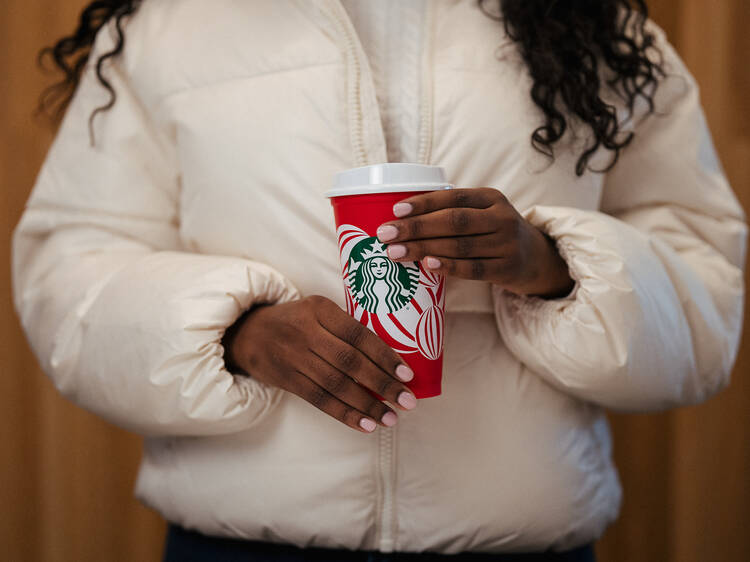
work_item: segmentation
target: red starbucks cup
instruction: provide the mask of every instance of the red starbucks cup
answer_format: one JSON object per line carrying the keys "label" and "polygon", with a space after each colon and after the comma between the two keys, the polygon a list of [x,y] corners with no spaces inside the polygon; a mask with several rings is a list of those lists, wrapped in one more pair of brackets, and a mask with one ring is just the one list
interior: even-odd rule
{"label": "red starbucks cup", "polygon": [[[425,269],[420,262],[396,262],[389,259],[386,253],[387,244],[378,241],[375,230],[383,223],[395,219],[392,205],[408,197],[429,191],[453,188],[446,182],[443,167],[408,163],[382,163],[342,171],[335,175],[332,188],[325,195],[331,199],[334,212],[347,311],[354,318],[374,332],[400,355],[415,373],[414,378],[406,384],[418,399],[441,395],[443,351],[445,288],[443,276]],[[385,399],[368,389],[371,394],[381,400]]]}

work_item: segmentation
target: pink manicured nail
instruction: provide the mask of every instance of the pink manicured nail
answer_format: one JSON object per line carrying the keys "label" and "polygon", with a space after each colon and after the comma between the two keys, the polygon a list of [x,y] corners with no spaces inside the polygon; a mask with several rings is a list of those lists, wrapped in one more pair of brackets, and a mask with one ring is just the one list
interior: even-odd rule
{"label": "pink manicured nail", "polygon": [[370,432],[374,431],[377,425],[373,420],[366,418],[362,418],[359,423],[359,424],[365,431]]}
{"label": "pink manicured nail", "polygon": [[390,411],[385,414],[384,415],[381,420],[383,424],[387,426],[388,427],[390,427],[396,424],[398,419],[395,413]]}
{"label": "pink manicured nail", "polygon": [[395,373],[398,378],[404,382],[408,382],[414,378],[414,374],[412,370],[407,366],[402,364],[395,369]]}
{"label": "pink manicured nail", "polygon": [[378,239],[382,242],[386,242],[393,239],[397,237],[398,233],[398,229],[392,225],[381,225],[377,230],[377,235]]}
{"label": "pink manicured nail", "polygon": [[404,391],[399,395],[397,400],[400,405],[407,409],[412,409],[418,404],[414,395],[408,392]]}
{"label": "pink manicured nail", "polygon": [[398,244],[388,246],[387,253],[388,251],[388,256],[392,259],[396,259],[406,256],[407,250],[405,246]]}
{"label": "pink manicured nail", "polygon": [[431,257],[427,257],[425,260],[426,264],[429,269],[437,269],[441,267],[441,262],[437,258]]}
{"label": "pink manicured nail", "polygon": [[397,217],[402,217],[407,215],[411,213],[413,209],[412,205],[408,203],[396,203],[393,208],[393,214]]}

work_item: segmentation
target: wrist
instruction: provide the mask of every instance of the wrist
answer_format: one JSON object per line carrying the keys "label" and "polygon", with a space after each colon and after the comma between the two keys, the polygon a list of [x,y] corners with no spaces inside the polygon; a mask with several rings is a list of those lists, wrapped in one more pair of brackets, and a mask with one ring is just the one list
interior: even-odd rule
{"label": "wrist", "polygon": [[224,361],[226,369],[231,373],[249,376],[245,369],[241,367],[239,359],[241,356],[239,345],[241,340],[238,336],[240,331],[252,309],[248,309],[230,326],[226,329],[221,341],[224,351]]}
{"label": "wrist", "polygon": [[575,286],[575,280],[570,276],[568,267],[566,262],[560,254],[554,239],[540,229],[534,227],[535,245],[536,250],[530,253],[533,257],[529,262],[530,271],[525,282],[516,289],[508,286],[506,289],[519,295],[547,299],[563,298],[569,295]]}
{"label": "wrist", "polygon": [[551,299],[562,298],[568,296],[574,287],[575,282],[570,275],[568,266],[566,262],[560,254],[554,239],[544,232],[539,231],[544,242],[544,251],[547,258],[541,261],[545,266],[541,268],[538,273],[538,286],[528,292],[528,296],[535,296],[540,298]]}

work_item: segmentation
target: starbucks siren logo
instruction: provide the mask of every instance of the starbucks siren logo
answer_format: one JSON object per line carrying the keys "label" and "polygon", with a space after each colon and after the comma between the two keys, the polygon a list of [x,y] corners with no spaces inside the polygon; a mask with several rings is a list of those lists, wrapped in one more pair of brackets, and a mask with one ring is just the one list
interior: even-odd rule
{"label": "starbucks siren logo", "polygon": [[444,279],[441,275],[427,270],[418,262],[395,262],[389,259],[385,251],[386,245],[360,228],[350,224],[342,224],[337,229],[337,234],[343,279],[346,287],[346,311],[359,322],[378,334],[392,349],[401,354],[418,353],[430,360],[437,360],[442,353],[444,317],[443,309],[445,301]]}
{"label": "starbucks siren logo", "polygon": [[348,270],[345,283],[350,287],[353,298],[367,311],[378,314],[395,312],[405,307],[412,299],[417,289],[419,281],[419,268],[412,263],[397,263],[388,258],[383,244],[375,237],[368,237],[359,241],[352,249],[349,255]]}

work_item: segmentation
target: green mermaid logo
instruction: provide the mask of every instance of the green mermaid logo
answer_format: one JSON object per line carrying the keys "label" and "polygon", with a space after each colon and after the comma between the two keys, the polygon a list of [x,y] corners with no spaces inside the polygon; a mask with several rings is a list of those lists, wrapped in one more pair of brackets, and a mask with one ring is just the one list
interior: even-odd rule
{"label": "green mermaid logo", "polygon": [[366,310],[376,314],[393,313],[405,307],[412,299],[417,289],[419,281],[419,269],[415,263],[397,263],[388,258],[383,244],[375,237],[369,237],[359,241],[352,249],[350,254],[346,282],[354,299]]}

